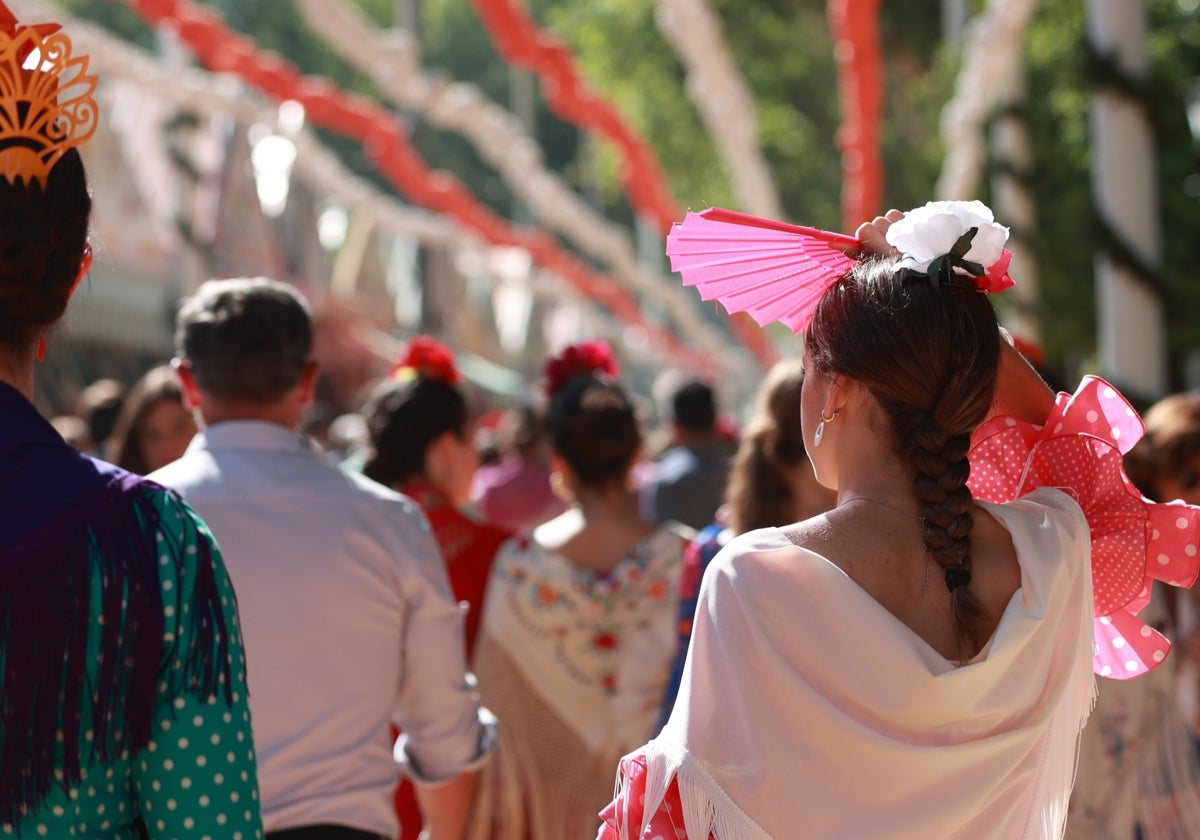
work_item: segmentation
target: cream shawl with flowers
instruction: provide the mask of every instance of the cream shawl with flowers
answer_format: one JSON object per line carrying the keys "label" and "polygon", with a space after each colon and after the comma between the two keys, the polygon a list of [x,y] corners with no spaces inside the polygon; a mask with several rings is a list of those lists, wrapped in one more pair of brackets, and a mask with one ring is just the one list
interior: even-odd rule
{"label": "cream shawl with flowers", "polygon": [[609,574],[600,575],[580,569],[527,537],[512,538],[498,553],[489,585],[474,666],[483,703],[500,717],[500,746],[483,782],[484,794],[476,814],[490,840],[554,840],[592,836],[599,821],[597,814],[611,796],[613,771],[620,756],[651,738],[675,645],[678,583],[687,535],[665,525],[637,544]]}

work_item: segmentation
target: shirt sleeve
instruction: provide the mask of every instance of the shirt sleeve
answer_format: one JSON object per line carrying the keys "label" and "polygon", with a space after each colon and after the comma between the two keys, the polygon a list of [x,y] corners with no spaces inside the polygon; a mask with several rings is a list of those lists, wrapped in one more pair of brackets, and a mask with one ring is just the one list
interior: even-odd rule
{"label": "shirt sleeve", "polygon": [[403,642],[404,658],[394,718],[403,731],[395,746],[395,757],[407,775],[420,784],[438,784],[480,766],[490,754],[496,735],[495,718],[480,706],[474,678],[466,668],[463,637],[463,607],[454,601],[439,549],[424,514],[412,512],[420,520],[405,548],[415,557],[411,572],[402,583],[405,590],[407,611]]}
{"label": "shirt sleeve", "polygon": [[[133,761],[134,792],[150,838],[224,838],[246,840],[263,837],[255,759],[245,677],[245,662],[234,593],[219,551],[206,526],[185,503],[165,493],[158,533],[159,574],[164,611],[164,643],[157,706],[150,740]],[[196,637],[212,641],[200,658],[225,656],[227,667],[218,668],[216,692],[199,690],[188,682],[187,673],[194,662]],[[215,622],[211,637],[197,632],[208,598],[217,599],[221,621]]]}

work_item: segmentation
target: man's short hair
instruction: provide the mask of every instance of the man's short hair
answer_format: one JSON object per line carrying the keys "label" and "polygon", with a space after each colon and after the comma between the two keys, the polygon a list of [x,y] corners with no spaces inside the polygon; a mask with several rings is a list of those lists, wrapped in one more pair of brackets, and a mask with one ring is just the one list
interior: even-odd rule
{"label": "man's short hair", "polygon": [[714,391],[707,383],[696,379],[691,379],[680,385],[671,396],[671,413],[673,422],[681,428],[695,432],[712,432],[715,426],[716,414],[716,405]]}
{"label": "man's short hair", "polygon": [[281,399],[299,383],[313,347],[313,330],[308,304],[302,295],[290,285],[264,278],[237,278],[205,282],[181,307],[176,322],[175,345],[177,356],[187,364],[199,390],[216,400],[268,403]]}

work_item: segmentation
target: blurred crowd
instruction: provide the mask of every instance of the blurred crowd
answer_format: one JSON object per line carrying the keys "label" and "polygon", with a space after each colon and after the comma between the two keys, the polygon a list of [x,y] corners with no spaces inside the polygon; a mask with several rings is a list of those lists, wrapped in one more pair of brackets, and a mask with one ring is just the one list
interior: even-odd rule
{"label": "blurred crowd", "polygon": [[[713,384],[681,370],[663,371],[647,400],[624,390],[614,355],[602,342],[582,342],[551,359],[525,402],[494,405],[486,391],[461,379],[452,350],[428,336],[417,336],[390,373],[365,391],[357,410],[338,415],[320,403],[307,403],[298,430],[308,451],[325,464],[382,485],[417,501],[432,529],[455,599],[463,603],[466,659],[477,678],[482,704],[499,715],[499,755],[486,765],[475,819],[478,836],[519,837],[587,836],[596,828],[596,813],[610,798],[612,768],[621,755],[653,736],[669,715],[682,672],[704,567],[733,535],[807,519],[833,507],[835,494],[817,484],[804,449],[799,411],[804,372],[799,359],[781,361],[766,375],[752,404],[720,406]],[[1165,763],[1194,767],[1200,652],[1200,619],[1191,596],[1156,590],[1151,612],[1158,629],[1183,642],[1184,661],[1150,679],[1105,689],[1095,720],[1087,729],[1069,836],[1131,836],[1110,827],[1146,823],[1147,804],[1138,800],[1174,797]],[[146,476],[183,458],[205,418],[187,399],[176,371],[165,361],[131,384],[104,379],[83,388],[71,412],[54,418],[53,425],[75,448]],[[1126,469],[1140,491],[1152,500],[1200,502],[1200,394],[1180,393],[1162,400],[1145,414],[1147,434],[1126,458]],[[415,836],[426,822],[412,784],[403,782],[394,797],[404,836]],[[258,720],[287,713],[264,704],[254,708]],[[537,587],[527,606],[523,590],[531,579]],[[1141,776],[1137,787],[1119,783],[1130,774]],[[239,559],[229,562],[236,588]],[[544,608],[565,606],[567,619]],[[222,541],[219,515],[211,526]]]}

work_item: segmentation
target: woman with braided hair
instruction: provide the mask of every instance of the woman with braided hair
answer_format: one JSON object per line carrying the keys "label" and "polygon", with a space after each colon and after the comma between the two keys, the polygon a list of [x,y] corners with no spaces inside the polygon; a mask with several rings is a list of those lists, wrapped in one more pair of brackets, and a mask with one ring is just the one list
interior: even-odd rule
{"label": "woman with braided hair", "polygon": [[1145,673],[1165,659],[1167,641],[1137,618],[1153,579],[1188,587],[1196,578],[1195,542],[1200,510],[1182,504],[1156,505],[1141,497],[1121,471],[1121,456],[1142,432],[1136,414],[1109,384],[1088,376],[1075,395],[1054,396],[1001,332],[987,294],[1008,287],[1006,231],[979,202],[936,202],[905,215],[894,211],[859,229],[856,240],[717,210],[691,216],[673,232],[667,248],[684,280],[765,320],[780,318],[806,336],[801,426],[817,479],[838,494],[836,508],[795,525],[753,531],[731,540],[706,571],[679,698],[660,736],[621,761],[617,799],[602,814],[601,838],[1014,838],[1060,838],[1074,775],[1077,740],[1095,697],[1094,674],[1125,679]]}

